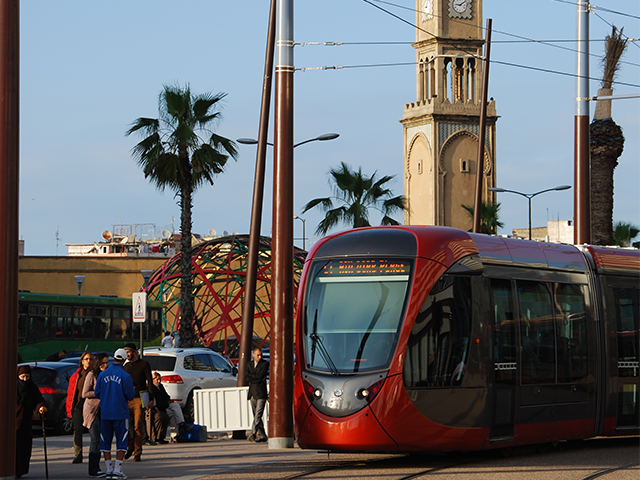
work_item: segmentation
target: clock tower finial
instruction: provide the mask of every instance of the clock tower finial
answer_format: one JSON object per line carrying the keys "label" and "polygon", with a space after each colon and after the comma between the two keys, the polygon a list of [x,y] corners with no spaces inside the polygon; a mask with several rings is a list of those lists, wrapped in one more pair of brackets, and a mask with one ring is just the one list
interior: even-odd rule
{"label": "clock tower finial", "polygon": [[[416,101],[405,105],[402,121],[404,134],[404,192],[409,208],[405,216],[405,224],[446,225],[468,230],[471,224],[468,214],[461,205],[473,205],[482,83],[483,56],[482,0],[416,0],[416,41],[413,45],[416,50]],[[495,185],[495,124],[497,119],[495,103],[492,99],[488,104],[487,117],[484,175],[482,185],[484,198],[494,201],[495,195],[486,189]]]}

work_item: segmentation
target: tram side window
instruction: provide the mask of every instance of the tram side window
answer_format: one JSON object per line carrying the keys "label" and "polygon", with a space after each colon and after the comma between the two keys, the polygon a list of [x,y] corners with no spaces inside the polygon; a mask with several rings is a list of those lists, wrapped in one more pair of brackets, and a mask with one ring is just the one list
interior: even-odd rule
{"label": "tram side window", "polygon": [[613,295],[616,320],[618,356],[617,368],[618,380],[618,403],[617,426],[621,427],[640,426],[640,393],[638,389],[638,378],[640,367],[640,354],[639,350],[640,330],[640,290],[636,288],[613,287]]}
{"label": "tram side window", "polygon": [[51,339],[71,338],[72,318],[72,306],[52,306],[51,333]]}
{"label": "tram side window", "polygon": [[547,283],[524,281],[517,281],[518,297],[520,308],[520,335],[522,351],[521,368],[523,384],[555,383],[555,366],[556,362],[555,353],[555,341],[553,312],[550,287]]}
{"label": "tram side window", "polygon": [[471,281],[469,277],[445,274],[436,283],[426,298],[415,321],[408,343],[404,367],[404,382],[407,387],[441,387],[460,386],[464,375],[471,333],[472,307]]}
{"label": "tram side window", "polygon": [[558,383],[575,382],[586,378],[588,373],[587,328],[586,311],[582,287],[574,284],[554,284],[554,302],[556,309],[556,328],[558,348],[557,353],[557,361]]}
{"label": "tram side window", "polygon": [[[639,345],[639,335],[640,331],[639,312],[640,308],[638,300],[638,290],[631,288],[613,288],[614,295],[618,344],[618,362],[638,362],[640,356],[638,351]],[[633,369],[626,369],[624,376],[637,376],[633,373]]]}
{"label": "tram side window", "polygon": [[509,280],[493,279],[491,281],[492,301],[494,320],[494,362],[500,364],[511,363],[515,364],[517,362],[516,353],[516,325],[514,321],[515,316],[513,310],[513,306],[511,284]]}

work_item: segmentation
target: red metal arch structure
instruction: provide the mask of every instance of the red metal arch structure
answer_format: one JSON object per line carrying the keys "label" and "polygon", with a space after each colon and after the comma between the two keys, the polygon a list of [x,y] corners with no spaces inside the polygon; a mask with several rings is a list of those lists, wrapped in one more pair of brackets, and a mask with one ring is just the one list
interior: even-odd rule
{"label": "red metal arch structure", "polygon": [[[210,347],[233,358],[237,357],[237,353],[242,326],[242,312],[245,287],[249,235],[231,235],[207,241],[193,247],[192,264],[192,276],[195,318],[194,323],[197,345]],[[149,300],[163,301],[163,324],[164,330],[178,331],[179,325],[180,301],[180,254],[179,252],[153,273],[146,289]],[[253,335],[256,346],[267,347],[271,326],[271,237],[260,237],[258,253],[258,264]],[[306,254],[303,250],[295,248],[292,263],[294,274],[294,293],[297,298],[297,290]]]}

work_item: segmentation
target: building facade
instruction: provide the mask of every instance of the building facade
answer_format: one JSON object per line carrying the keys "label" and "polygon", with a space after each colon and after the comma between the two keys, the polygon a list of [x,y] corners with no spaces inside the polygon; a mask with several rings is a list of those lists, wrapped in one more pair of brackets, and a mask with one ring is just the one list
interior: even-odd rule
{"label": "building facade", "polygon": [[[472,224],[469,214],[461,205],[474,205],[474,199],[483,77],[483,63],[484,29],[482,23],[482,0],[416,0],[416,41],[413,45],[416,51],[416,101],[405,106],[401,122],[403,126],[404,193],[408,206],[405,216],[405,224],[443,225],[469,230]],[[485,202],[495,202],[495,194],[486,190],[496,184],[496,103],[491,99],[487,106],[482,191],[482,197]]]}

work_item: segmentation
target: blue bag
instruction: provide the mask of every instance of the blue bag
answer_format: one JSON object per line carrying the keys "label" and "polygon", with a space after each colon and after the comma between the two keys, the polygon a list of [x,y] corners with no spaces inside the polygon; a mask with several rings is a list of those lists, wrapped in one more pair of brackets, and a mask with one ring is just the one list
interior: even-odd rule
{"label": "blue bag", "polygon": [[193,424],[185,424],[181,427],[176,439],[179,443],[194,442],[207,442],[207,430],[205,426]]}

